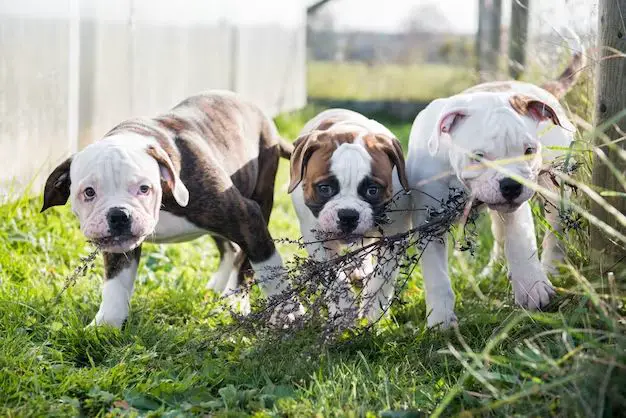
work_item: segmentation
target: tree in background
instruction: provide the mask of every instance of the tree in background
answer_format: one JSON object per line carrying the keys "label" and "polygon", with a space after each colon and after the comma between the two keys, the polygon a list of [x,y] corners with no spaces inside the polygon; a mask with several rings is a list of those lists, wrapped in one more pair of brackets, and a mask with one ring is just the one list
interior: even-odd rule
{"label": "tree in background", "polygon": [[436,3],[426,3],[412,8],[409,12],[408,16],[404,22],[403,27],[405,33],[446,33],[450,31],[451,25],[446,15],[441,10]]}
{"label": "tree in background", "polygon": [[449,37],[439,48],[439,55],[442,61],[448,64],[466,66],[473,58],[475,53],[474,50],[474,45],[470,38],[462,37]]}
{"label": "tree in background", "polygon": [[307,47],[309,58],[316,60],[334,60],[338,52],[337,38],[335,34],[336,25],[335,18],[331,10],[326,7],[322,7],[330,1],[319,1],[307,9]]}
{"label": "tree in background", "polygon": [[408,16],[402,25],[405,36],[404,46],[401,60],[403,64],[409,64],[426,61],[430,44],[427,40],[429,34],[449,32],[451,25],[447,17],[435,3],[427,3],[412,8],[409,12]]}

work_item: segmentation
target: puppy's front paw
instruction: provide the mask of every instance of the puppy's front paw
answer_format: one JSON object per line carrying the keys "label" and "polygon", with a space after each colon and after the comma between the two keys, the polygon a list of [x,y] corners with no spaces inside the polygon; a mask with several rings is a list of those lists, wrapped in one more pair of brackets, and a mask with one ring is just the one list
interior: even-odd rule
{"label": "puppy's front paw", "polygon": [[295,300],[288,300],[281,303],[275,307],[270,318],[270,324],[275,327],[283,328],[287,328],[298,319],[305,315],[305,310],[301,303]]}
{"label": "puppy's front paw", "polygon": [[114,315],[106,314],[108,313],[100,311],[96,314],[95,318],[91,321],[87,327],[101,326],[106,325],[111,326],[117,328],[121,328],[126,320],[126,316]]}
{"label": "puppy's front paw", "polygon": [[541,269],[533,274],[528,274],[521,277],[511,276],[515,299],[516,304],[526,309],[533,310],[541,310],[548,305],[555,291],[545,272]]}
{"label": "puppy's front paw", "polygon": [[428,314],[427,321],[428,328],[432,328],[438,326],[442,329],[447,329],[456,326],[458,322],[455,314],[453,310],[439,309],[434,309]]}

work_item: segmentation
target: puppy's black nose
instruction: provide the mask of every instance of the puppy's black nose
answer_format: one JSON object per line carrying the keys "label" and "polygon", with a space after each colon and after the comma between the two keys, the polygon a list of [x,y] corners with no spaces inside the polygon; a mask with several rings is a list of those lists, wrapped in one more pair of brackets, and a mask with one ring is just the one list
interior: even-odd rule
{"label": "puppy's black nose", "polygon": [[338,224],[341,231],[345,233],[349,233],[353,231],[357,227],[359,219],[359,214],[356,210],[352,209],[341,209],[337,212],[338,216]]}
{"label": "puppy's black nose", "polygon": [[130,233],[131,222],[131,218],[129,210],[125,208],[118,207],[114,207],[108,210],[107,216],[107,220],[110,231],[112,235],[121,235],[125,234]]}
{"label": "puppy's black nose", "polygon": [[508,201],[512,201],[518,197],[519,197],[522,191],[523,187],[520,183],[510,178],[505,178],[500,180],[499,185],[500,191],[503,197]]}

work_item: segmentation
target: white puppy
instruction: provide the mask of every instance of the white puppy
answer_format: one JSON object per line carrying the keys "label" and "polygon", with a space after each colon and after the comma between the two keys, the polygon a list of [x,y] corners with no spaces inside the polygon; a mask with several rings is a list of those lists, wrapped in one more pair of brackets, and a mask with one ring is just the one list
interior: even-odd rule
{"label": "white puppy", "polygon": [[[482,84],[455,96],[436,100],[417,116],[411,129],[407,167],[407,174],[411,188],[418,189],[411,194],[414,227],[426,222],[426,208],[437,208],[449,195],[451,189],[464,189],[476,204],[485,203],[492,215],[495,240],[493,259],[498,258],[503,244],[516,303],[527,309],[541,309],[549,303],[554,290],[539,259],[532,213],[528,201],[533,195],[534,191],[514,179],[518,178],[548,186],[546,180],[537,178],[544,161],[554,158],[555,153],[546,151],[545,146],[567,147],[573,139],[574,128],[557,99],[570,88],[583,64],[583,55],[576,52],[570,65],[557,81],[547,84],[542,88],[523,82],[499,82]],[[445,236],[426,244],[422,258],[422,267],[426,293],[429,326],[441,324],[445,327],[455,323],[454,296],[449,279],[447,240]],[[549,233],[544,243],[543,263],[549,269],[562,258],[562,250],[558,247],[554,236]],[[549,217],[553,228],[560,232],[557,210],[551,207]]]}

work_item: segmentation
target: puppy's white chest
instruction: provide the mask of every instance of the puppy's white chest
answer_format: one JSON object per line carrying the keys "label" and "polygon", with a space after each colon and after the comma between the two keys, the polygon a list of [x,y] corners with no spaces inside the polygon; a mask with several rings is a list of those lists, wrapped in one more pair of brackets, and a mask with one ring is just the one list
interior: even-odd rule
{"label": "puppy's white chest", "polygon": [[153,243],[172,243],[188,241],[199,237],[210,232],[201,228],[200,228],[187,220],[183,217],[179,217],[165,211],[160,211],[159,220],[152,235],[146,240]]}

